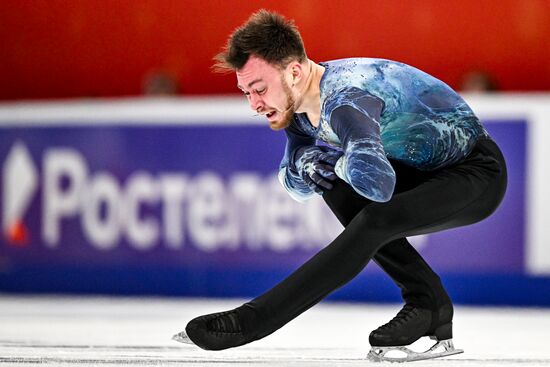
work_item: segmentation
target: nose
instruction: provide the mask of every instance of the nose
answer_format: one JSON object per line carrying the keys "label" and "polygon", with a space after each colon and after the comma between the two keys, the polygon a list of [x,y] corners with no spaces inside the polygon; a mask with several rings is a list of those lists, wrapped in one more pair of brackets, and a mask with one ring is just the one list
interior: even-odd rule
{"label": "nose", "polygon": [[251,93],[249,96],[249,102],[251,109],[257,112],[263,108],[263,102],[261,98],[261,97],[254,93]]}

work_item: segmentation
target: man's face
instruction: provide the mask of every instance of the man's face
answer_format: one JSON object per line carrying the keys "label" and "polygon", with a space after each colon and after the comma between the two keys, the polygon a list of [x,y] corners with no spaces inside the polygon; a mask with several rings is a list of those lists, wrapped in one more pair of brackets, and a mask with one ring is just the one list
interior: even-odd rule
{"label": "man's face", "polygon": [[292,92],[285,78],[290,75],[284,70],[278,68],[255,56],[251,56],[245,65],[236,72],[237,76],[238,86],[247,97],[251,108],[258,113],[265,114],[272,129],[279,130],[289,126],[296,110],[295,101],[292,95]]}

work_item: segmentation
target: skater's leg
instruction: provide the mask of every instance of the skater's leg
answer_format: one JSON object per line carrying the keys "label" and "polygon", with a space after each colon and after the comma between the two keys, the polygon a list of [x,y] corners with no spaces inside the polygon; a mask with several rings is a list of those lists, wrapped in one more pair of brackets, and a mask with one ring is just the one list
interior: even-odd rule
{"label": "skater's leg", "polygon": [[475,150],[466,161],[459,165],[438,171],[431,179],[408,191],[397,194],[387,203],[372,203],[364,208],[335,240],[284,280],[266,293],[241,307],[255,311],[254,322],[244,320],[239,316],[242,329],[236,338],[230,333],[221,334],[216,330],[209,329],[205,317],[200,317],[190,322],[186,329],[192,340],[201,339],[203,348],[209,349],[209,342],[216,344],[216,349],[228,348],[258,339],[273,332],[312,306],[357,275],[380,248],[391,241],[408,236],[422,234],[474,223],[490,215],[499,204],[505,191],[506,177],[504,162],[496,145],[489,141],[477,145]]}
{"label": "skater's leg", "polygon": [[[373,259],[392,279],[400,287],[404,301],[426,308],[436,310],[444,304],[450,304],[450,300],[441,283],[440,279],[408,241],[406,238],[399,238],[381,247],[375,255]],[[333,183],[334,188],[323,195],[325,201],[344,227],[366,206],[373,202],[356,193],[349,185],[340,179]],[[429,179],[425,173],[392,162],[397,178],[396,194],[416,186],[423,180]]]}

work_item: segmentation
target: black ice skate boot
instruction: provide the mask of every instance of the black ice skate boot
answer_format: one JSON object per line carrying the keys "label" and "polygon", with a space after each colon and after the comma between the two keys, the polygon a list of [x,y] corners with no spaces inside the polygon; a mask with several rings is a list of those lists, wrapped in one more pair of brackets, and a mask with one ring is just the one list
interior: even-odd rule
{"label": "black ice skate boot", "polygon": [[423,308],[410,304],[406,304],[393,319],[389,322],[372,331],[369,337],[369,341],[372,346],[401,346],[410,345],[423,336],[427,336],[434,337],[438,340],[452,339],[452,326],[453,308],[451,304],[444,305],[435,311]]}
{"label": "black ice skate boot", "polygon": [[184,331],[174,336],[174,340],[186,343],[191,343],[196,345],[205,350],[221,350],[246,344],[257,339],[255,335],[251,330],[254,329],[254,324],[257,322],[255,312],[249,306],[244,305],[233,310],[200,316],[190,321],[187,325]]}
{"label": "black ice skate boot", "polygon": [[[455,349],[452,339],[452,319],[453,309],[451,304],[447,304],[434,311],[407,303],[391,321],[370,333],[369,340],[372,347],[367,357],[370,361],[379,361],[402,362],[438,358],[461,353],[464,350]],[[427,350],[419,352],[411,350],[408,346],[424,336],[428,336],[436,342]],[[399,352],[397,356],[389,354]]]}

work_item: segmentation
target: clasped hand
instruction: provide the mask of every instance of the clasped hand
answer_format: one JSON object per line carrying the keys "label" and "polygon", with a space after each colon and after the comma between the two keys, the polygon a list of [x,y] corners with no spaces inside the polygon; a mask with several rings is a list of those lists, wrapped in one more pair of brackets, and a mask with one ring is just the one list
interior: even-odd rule
{"label": "clasped hand", "polygon": [[333,187],[332,183],[337,177],[334,171],[334,167],[337,161],[343,154],[342,152],[325,146],[308,146],[297,149],[295,157],[295,165],[297,170],[305,184],[316,193],[322,194],[324,190],[331,190]]}

